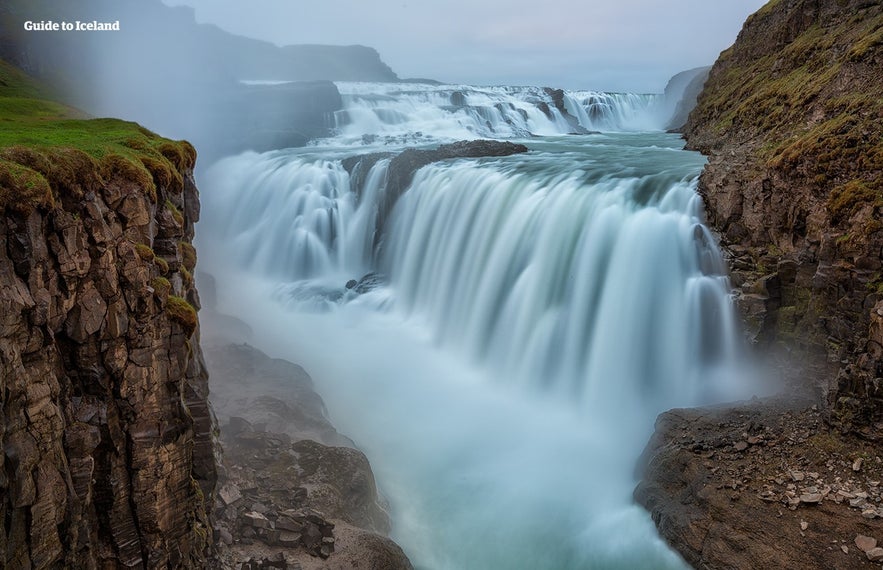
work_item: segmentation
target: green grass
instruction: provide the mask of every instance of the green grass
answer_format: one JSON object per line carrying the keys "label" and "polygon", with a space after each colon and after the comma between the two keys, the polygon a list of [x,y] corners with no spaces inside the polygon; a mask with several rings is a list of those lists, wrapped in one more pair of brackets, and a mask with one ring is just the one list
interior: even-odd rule
{"label": "green grass", "polygon": [[[92,190],[114,178],[133,182],[155,201],[158,186],[173,192],[183,192],[182,172],[193,168],[197,154],[189,142],[164,139],[135,123],[114,119],[87,119],[84,113],[52,100],[52,92],[0,59],[0,181],[4,182],[0,195],[0,211],[11,209],[27,213],[34,208],[52,206],[59,197],[67,195],[78,199],[84,191]],[[44,192],[47,185],[52,192]]]}

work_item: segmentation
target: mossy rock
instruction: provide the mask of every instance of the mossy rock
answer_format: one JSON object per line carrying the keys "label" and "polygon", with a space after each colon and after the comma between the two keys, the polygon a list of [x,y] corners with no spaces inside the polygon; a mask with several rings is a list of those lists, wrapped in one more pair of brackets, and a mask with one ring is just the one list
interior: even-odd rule
{"label": "mossy rock", "polygon": [[160,299],[167,301],[169,295],[172,289],[172,286],[169,280],[164,277],[158,277],[151,280],[151,286],[154,290],[154,294]]}
{"label": "mossy rock", "polygon": [[180,324],[189,338],[194,332],[198,323],[197,313],[194,307],[183,298],[172,295],[167,298],[166,311],[172,321]]}
{"label": "mossy rock", "polygon": [[150,262],[154,261],[156,257],[155,253],[151,247],[145,244],[136,244],[135,247],[136,252],[142,260]]}
{"label": "mossy rock", "polygon": [[170,200],[166,200],[165,205],[166,209],[168,209],[172,215],[173,218],[178,226],[183,227],[184,223],[184,216],[177,207]]}
{"label": "mossy rock", "polygon": [[155,262],[160,271],[161,275],[168,275],[170,270],[168,262],[164,258],[156,256]]}
{"label": "mossy rock", "polygon": [[188,271],[192,273],[194,270],[197,263],[197,255],[195,247],[188,242],[182,241],[179,244],[179,249],[181,253],[183,266]]}

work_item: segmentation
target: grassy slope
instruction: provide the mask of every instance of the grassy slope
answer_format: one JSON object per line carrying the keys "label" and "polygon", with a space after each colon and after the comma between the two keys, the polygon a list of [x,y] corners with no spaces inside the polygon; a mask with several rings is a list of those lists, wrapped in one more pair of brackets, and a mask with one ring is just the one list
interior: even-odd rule
{"label": "grassy slope", "polygon": [[37,207],[50,207],[59,199],[67,196],[77,198],[113,177],[121,177],[135,183],[155,198],[157,184],[176,192],[183,190],[182,171],[192,168],[197,155],[189,143],[164,139],[134,123],[113,119],[87,119],[83,113],[53,101],[53,94],[12,65],[0,60],[0,212],[11,210],[27,213]]}
{"label": "grassy slope", "polygon": [[[758,163],[807,181],[829,196],[827,205],[834,222],[847,218],[859,207],[868,203],[883,207],[883,98],[880,91],[879,65],[883,46],[883,12],[877,7],[858,10],[840,21],[816,24],[800,34],[780,51],[756,57],[728,50],[720,55],[726,71],[716,79],[700,100],[693,119],[695,123],[709,125],[718,140],[741,141],[756,146]],[[763,8],[751,18],[762,19],[768,17],[779,0],[775,0]],[[857,78],[875,77],[868,82]],[[878,229],[874,223],[866,231]]]}

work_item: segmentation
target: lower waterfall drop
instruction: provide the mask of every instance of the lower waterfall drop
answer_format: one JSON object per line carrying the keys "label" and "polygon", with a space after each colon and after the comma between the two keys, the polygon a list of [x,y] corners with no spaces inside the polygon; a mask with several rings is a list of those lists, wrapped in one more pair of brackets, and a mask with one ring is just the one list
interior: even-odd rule
{"label": "lower waterfall drop", "polygon": [[[660,541],[648,514],[632,502],[635,463],[660,411],[747,395],[739,369],[740,337],[729,294],[726,269],[714,240],[702,223],[696,180],[704,160],[697,154],[680,150],[680,140],[664,132],[550,137],[527,141],[530,153],[502,158],[448,160],[421,168],[382,226],[377,225],[388,160],[382,159],[357,177],[345,168],[343,159],[367,150],[319,147],[227,158],[206,173],[202,239],[220,243],[227,255],[203,258],[201,268],[218,275],[220,308],[252,324],[259,348],[302,365],[314,376],[334,422],[366,452],[391,507],[395,538],[418,568],[432,570],[497,569],[553,570],[627,568],[681,569],[684,563]],[[381,282],[361,292],[345,286],[370,271]]]}

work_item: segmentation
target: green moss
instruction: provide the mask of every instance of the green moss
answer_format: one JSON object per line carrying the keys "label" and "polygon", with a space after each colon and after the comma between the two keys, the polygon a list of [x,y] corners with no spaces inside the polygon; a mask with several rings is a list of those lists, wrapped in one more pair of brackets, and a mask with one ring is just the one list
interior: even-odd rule
{"label": "green moss", "polygon": [[183,241],[178,243],[182,258],[182,264],[187,270],[191,272],[194,270],[197,263],[197,254],[195,248],[190,243]]}
{"label": "green moss", "polygon": [[852,48],[848,51],[848,56],[851,61],[856,61],[860,60],[866,56],[870,50],[878,46],[883,45],[883,25],[878,25],[877,29],[872,32],[865,35],[861,40],[854,44]]}
{"label": "green moss", "polygon": [[[826,197],[832,224],[850,223],[861,227],[847,229],[860,238],[881,229],[881,225],[854,219],[853,215],[867,205],[883,208],[883,103],[879,74],[875,73],[883,52],[883,15],[879,10],[865,9],[853,14],[847,13],[810,26],[787,43],[761,53],[751,50],[762,49],[764,40],[751,43],[741,42],[720,57],[717,74],[711,77],[691,117],[693,128],[706,133],[712,145],[746,143],[753,149],[757,167],[776,171],[797,186],[807,186],[814,195]],[[771,17],[778,2],[770,2],[752,18]],[[746,28],[757,34],[766,24],[750,23]]]}
{"label": "green moss", "polygon": [[192,335],[196,328],[198,322],[195,308],[184,299],[176,296],[169,295],[166,305],[166,310],[171,320],[181,325],[188,337]]}
{"label": "green moss", "polygon": [[883,197],[878,190],[871,188],[864,182],[860,180],[854,180],[845,184],[835,187],[831,193],[828,200],[827,206],[833,218],[836,220],[850,216],[853,213],[861,206],[868,203],[883,205]]}
{"label": "green moss", "polygon": [[[196,153],[188,142],[167,140],[134,123],[113,119],[85,119],[84,113],[51,100],[52,93],[9,64],[0,60],[0,158],[23,166],[40,174],[52,189],[52,195],[45,195],[39,203],[33,204],[33,195],[11,185],[0,197],[0,210],[20,200],[22,209],[52,205],[52,197],[70,193],[78,199],[90,184],[85,184],[87,177],[92,184],[103,184],[116,177],[137,184],[156,202],[157,186],[178,193],[183,189],[182,172],[193,168]],[[10,167],[4,164],[8,179]],[[22,177],[21,170],[16,170],[16,176]]]}
{"label": "green moss", "polygon": [[172,287],[168,279],[162,277],[158,277],[151,280],[151,287],[154,289],[155,295],[161,299],[166,299],[171,291]]}
{"label": "green moss", "polygon": [[0,98],[16,98],[14,97],[33,99],[56,99],[53,92],[40,83],[36,81],[19,69],[12,65],[0,59]]}
{"label": "green moss", "polygon": [[186,290],[192,288],[194,280],[190,271],[185,267],[181,267],[180,271],[182,278],[182,282]]}
{"label": "green moss", "polygon": [[180,211],[170,200],[166,200],[165,206],[171,213],[175,221],[179,226],[183,226],[184,222],[184,217]]}
{"label": "green moss", "polygon": [[135,249],[140,258],[146,261],[152,261],[156,258],[154,251],[148,245],[144,244],[136,244]]}
{"label": "green moss", "polygon": [[160,257],[156,257],[155,262],[160,271],[161,275],[167,275],[170,269],[168,263],[164,258]]}

